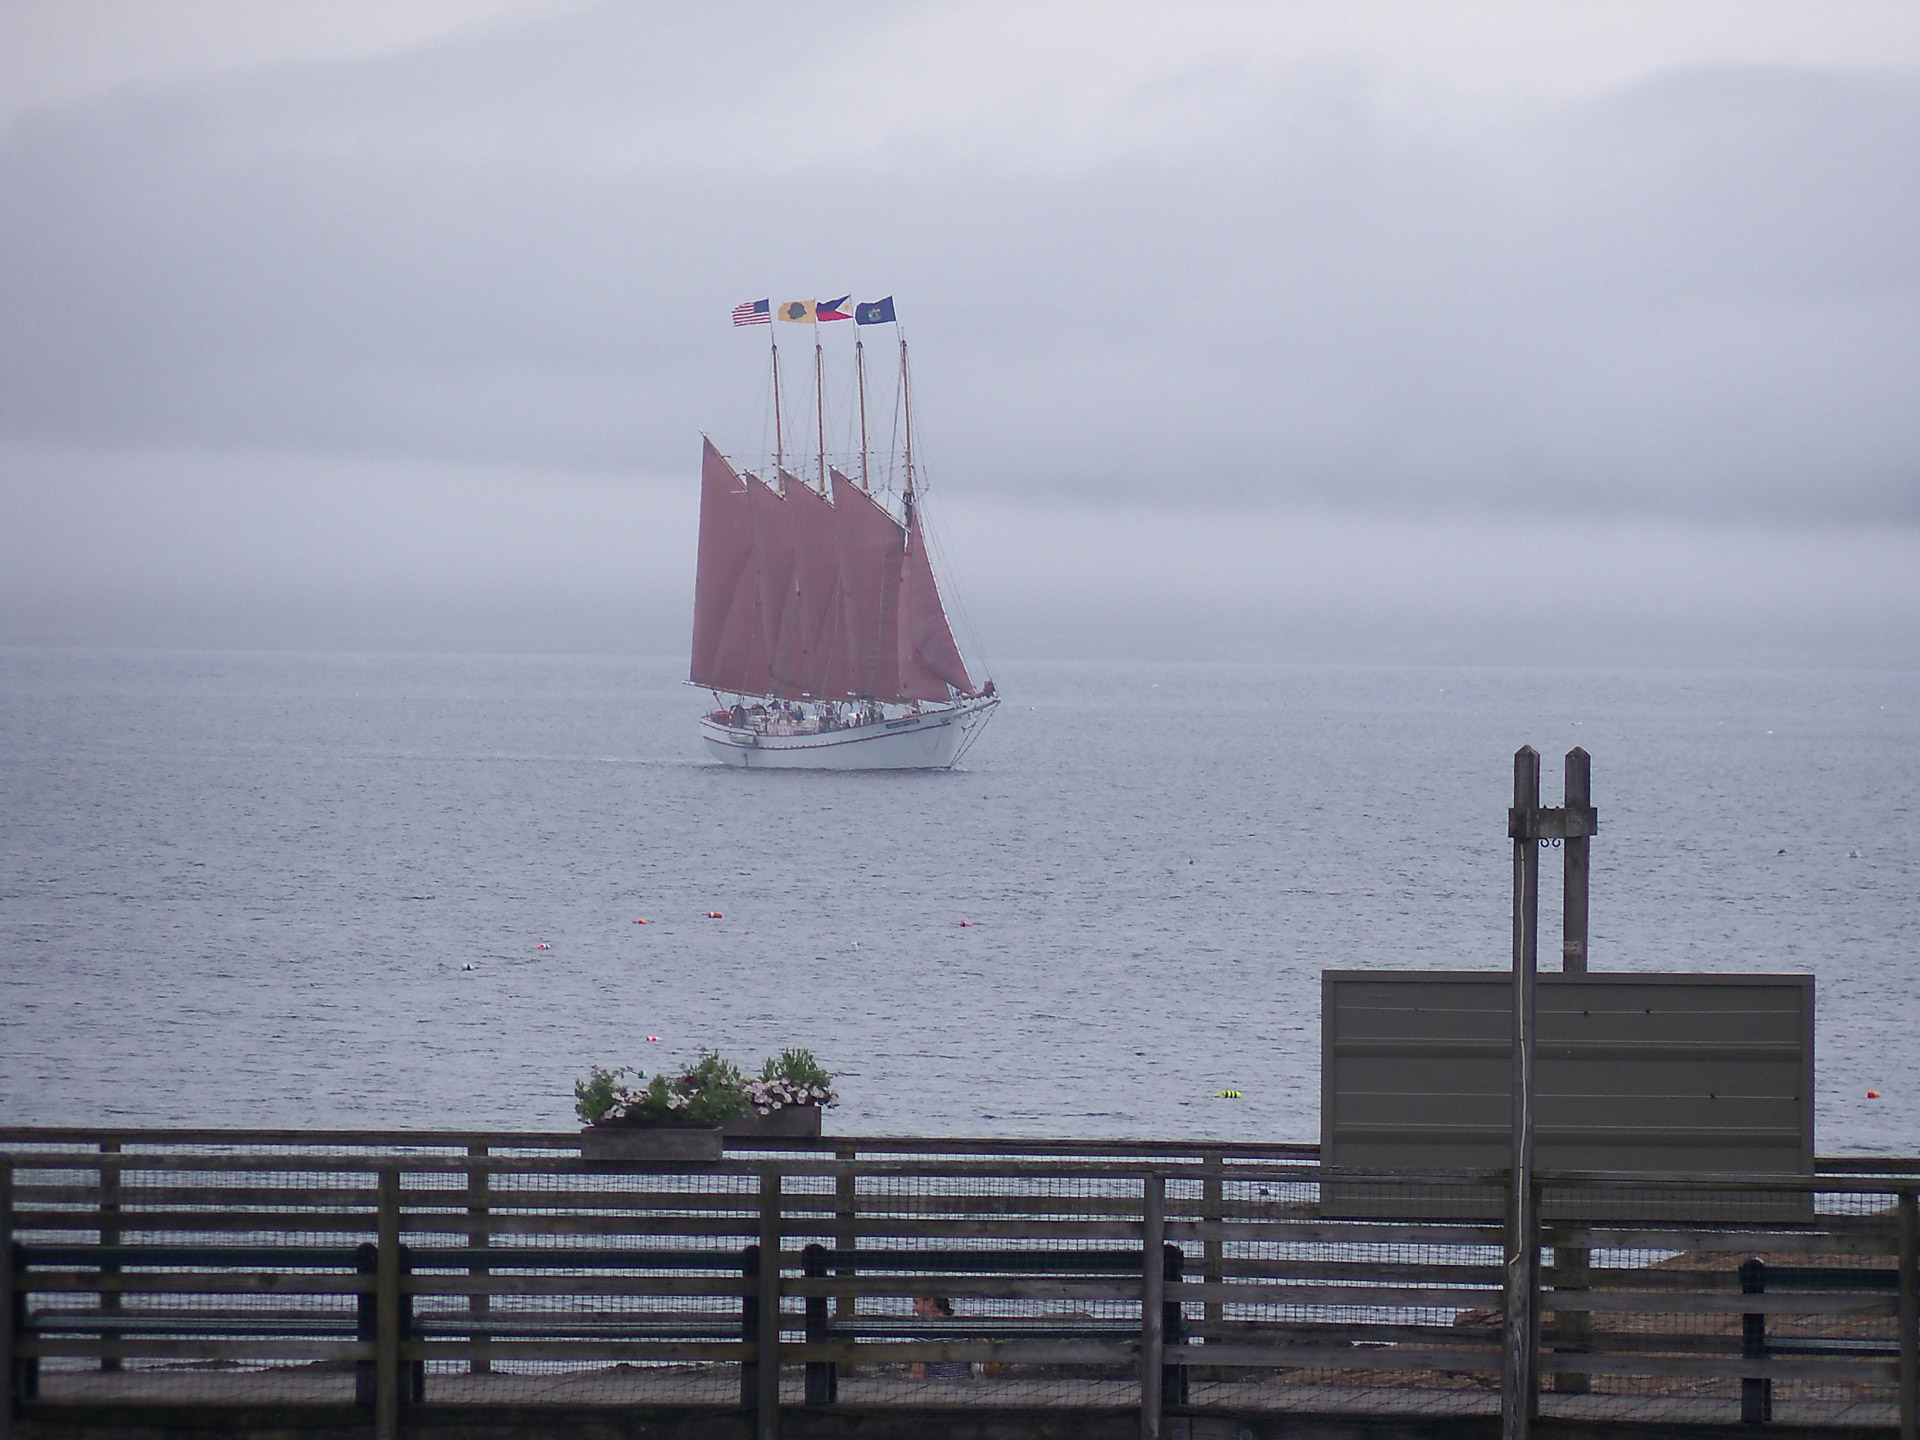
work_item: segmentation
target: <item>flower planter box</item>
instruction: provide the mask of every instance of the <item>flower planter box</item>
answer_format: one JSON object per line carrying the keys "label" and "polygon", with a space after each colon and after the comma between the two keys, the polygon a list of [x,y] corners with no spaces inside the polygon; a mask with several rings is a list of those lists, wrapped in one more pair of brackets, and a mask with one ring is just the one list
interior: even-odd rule
{"label": "flower planter box", "polygon": [[589,1161],[622,1160],[713,1163],[722,1157],[722,1132],[719,1126],[615,1121],[586,1127],[582,1131],[582,1158]]}
{"label": "flower planter box", "polygon": [[790,1105],[763,1115],[752,1111],[725,1124],[722,1132],[728,1139],[778,1138],[818,1138],[822,1132],[822,1107],[815,1105]]}

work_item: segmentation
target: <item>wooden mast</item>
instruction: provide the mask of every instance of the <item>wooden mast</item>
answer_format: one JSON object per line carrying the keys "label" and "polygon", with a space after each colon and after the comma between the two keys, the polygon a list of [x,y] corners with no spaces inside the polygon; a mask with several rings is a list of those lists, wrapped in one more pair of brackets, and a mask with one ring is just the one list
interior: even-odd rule
{"label": "wooden mast", "polygon": [[816,412],[819,477],[819,489],[822,496],[828,493],[827,467],[824,438],[823,379],[822,346],[816,321],[815,334]]}
{"label": "wooden mast", "polygon": [[913,457],[911,403],[907,345],[903,334],[899,338],[900,356],[900,381],[905,423],[904,429],[905,447],[905,479],[903,495],[904,522],[909,529],[912,525],[915,500],[915,475]]}
{"label": "wooden mast", "polygon": [[772,377],[776,435],[776,485],[784,487],[784,453],[780,390],[780,375],[777,342],[771,338],[774,332],[770,330],[770,345],[772,360]]}
{"label": "wooden mast", "polygon": [[870,491],[868,464],[868,439],[864,374],[863,343],[856,330],[856,366],[860,419],[861,447],[861,460],[860,483],[863,491]]}

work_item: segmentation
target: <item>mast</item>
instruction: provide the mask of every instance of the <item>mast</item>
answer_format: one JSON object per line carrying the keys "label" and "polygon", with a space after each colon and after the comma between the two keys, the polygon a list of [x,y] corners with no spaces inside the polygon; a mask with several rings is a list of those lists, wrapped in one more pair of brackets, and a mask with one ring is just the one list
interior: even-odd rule
{"label": "mast", "polygon": [[823,378],[822,346],[818,336],[818,328],[816,323],[815,367],[816,377],[816,412],[820,493],[824,495],[828,492],[824,438]]}
{"label": "mast", "polygon": [[856,366],[859,402],[861,443],[861,465],[860,482],[862,490],[870,490],[868,468],[868,440],[864,374],[863,343],[856,331]]}
{"label": "mast", "polygon": [[907,345],[903,333],[899,339],[900,355],[900,381],[905,423],[905,479],[903,495],[903,506],[905,522],[908,527],[912,526],[915,498],[915,476],[913,459],[911,403]]}
{"label": "mast", "polygon": [[780,393],[780,374],[777,341],[772,340],[772,333],[770,329],[770,345],[772,360],[772,378],[776,436],[776,483],[783,484],[783,435]]}

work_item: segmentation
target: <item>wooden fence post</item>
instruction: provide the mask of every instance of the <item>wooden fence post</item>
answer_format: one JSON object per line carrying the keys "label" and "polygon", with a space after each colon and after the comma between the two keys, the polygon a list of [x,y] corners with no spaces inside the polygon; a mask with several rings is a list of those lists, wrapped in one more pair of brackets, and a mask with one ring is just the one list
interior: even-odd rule
{"label": "wooden fence post", "polygon": [[[1772,1385],[1770,1379],[1763,1377],[1743,1377],[1741,1384],[1741,1419],[1743,1424],[1760,1424],[1772,1420]],[[1767,1355],[1767,1315],[1763,1312],[1742,1314],[1742,1357],[1749,1360],[1764,1360]],[[1760,1256],[1754,1256],[1743,1262],[1739,1269],[1739,1281],[1743,1295],[1763,1295],[1766,1290],[1766,1264]]]}
{"label": "wooden fence post", "polygon": [[1142,1340],[1140,1356],[1141,1440],[1159,1440],[1162,1428],[1165,1281],[1164,1276],[1164,1219],[1165,1175],[1158,1171],[1149,1171],[1143,1178],[1142,1233]]}
{"label": "wooden fence post", "polygon": [[400,1399],[400,1174],[397,1166],[383,1166],[378,1173],[374,1434],[378,1440],[397,1440]]}
{"label": "wooden fence post", "polygon": [[1536,1402],[1534,1350],[1537,1333],[1534,1320],[1538,1251],[1533,1168],[1535,996],[1537,964],[1538,842],[1531,822],[1539,807],[1540,756],[1531,746],[1523,746],[1514,756],[1514,795],[1509,827],[1513,845],[1513,974],[1511,1088],[1511,1153],[1504,1294],[1505,1304],[1502,1385],[1502,1440],[1528,1440]]}
{"label": "wooden fence post", "polygon": [[[491,1177],[485,1168],[476,1166],[468,1169],[468,1214],[472,1219],[484,1221],[490,1213],[488,1198]],[[477,1322],[484,1322],[490,1311],[490,1295],[475,1293],[469,1296],[469,1314]],[[484,1249],[490,1247],[490,1233],[483,1223],[468,1231],[469,1248]],[[469,1361],[469,1374],[491,1373],[491,1362],[483,1350]],[[487,1144],[468,1145],[467,1156],[476,1159],[484,1158],[490,1153]],[[469,1276],[482,1277],[490,1274],[490,1267],[483,1263],[469,1265]],[[468,1339],[477,1348],[487,1345],[487,1337],[472,1333]]]}
{"label": "wooden fence post", "polygon": [[1899,1227],[1899,1339],[1899,1420],[1901,1440],[1920,1440],[1920,1201],[1913,1190],[1905,1190],[1898,1197]]}
{"label": "wooden fence post", "polygon": [[[742,1345],[754,1346],[757,1357],[760,1332],[759,1293],[760,1247],[755,1244],[743,1247],[741,1268],[744,1283],[741,1304]],[[757,1408],[759,1360],[742,1359],[740,1369],[740,1404],[743,1410],[753,1411]]]}
{"label": "wooden fence post", "polygon": [[[1218,1226],[1222,1220],[1224,1203],[1223,1156],[1219,1150],[1207,1150],[1203,1155],[1202,1200],[1202,1219],[1212,1226]],[[1224,1281],[1223,1244],[1216,1230],[1202,1241],[1202,1278],[1207,1284],[1216,1285]],[[1211,1326],[1222,1322],[1224,1315],[1223,1303],[1217,1300],[1207,1300],[1203,1307],[1203,1319]]]}
{"label": "wooden fence post", "polygon": [[[102,1246],[117,1246],[121,1240],[119,1193],[121,1176],[118,1166],[103,1164],[99,1171],[101,1195],[99,1240]],[[122,1307],[122,1296],[120,1290],[107,1288],[104,1277],[118,1274],[122,1268],[116,1261],[101,1264],[103,1281],[99,1304],[103,1313],[118,1312]],[[115,1372],[121,1370],[122,1362],[117,1356],[103,1356],[100,1361],[101,1372]],[[101,1140],[99,1149],[103,1155],[118,1154],[122,1148],[119,1140]]]}
{"label": "wooden fence post", "polygon": [[[851,1142],[842,1142],[835,1145],[835,1244],[837,1249],[850,1252],[857,1248],[858,1239],[857,1218],[857,1177],[854,1163],[857,1158],[857,1145]],[[856,1301],[852,1294],[837,1296],[834,1303],[836,1318],[850,1320],[856,1312]],[[837,1367],[836,1374],[852,1374],[855,1367],[849,1364]],[[850,1268],[841,1267],[838,1272],[841,1276],[850,1276],[857,1272]]]}
{"label": "wooden fence post", "polygon": [[[805,1363],[805,1404],[810,1407],[830,1405],[837,1399],[837,1379],[834,1362],[810,1360]],[[805,1298],[805,1342],[810,1345],[825,1342],[829,1337],[828,1300],[826,1296],[809,1293]],[[803,1275],[811,1279],[825,1279],[828,1273],[825,1247],[815,1242],[805,1246],[802,1252]]]}
{"label": "wooden fence post", "polygon": [[775,1164],[765,1164],[760,1173],[758,1347],[759,1359],[756,1401],[756,1429],[759,1440],[777,1440],[780,1424],[780,1311],[782,1174]]}
{"label": "wooden fence post", "polygon": [[10,1440],[19,1395],[15,1348],[15,1325],[18,1312],[14,1270],[13,1168],[10,1160],[0,1157],[0,1440]]}

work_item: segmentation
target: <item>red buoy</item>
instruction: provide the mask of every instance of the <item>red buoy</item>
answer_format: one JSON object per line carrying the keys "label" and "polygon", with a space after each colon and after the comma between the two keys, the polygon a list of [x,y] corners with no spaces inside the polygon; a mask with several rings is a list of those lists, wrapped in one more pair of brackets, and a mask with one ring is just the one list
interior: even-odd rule
{"label": "red buoy", "polygon": [[715,919],[719,919],[724,918],[722,912],[715,910],[706,912],[706,918]]}
{"label": "red buoy", "polygon": [[1879,1092],[1870,1090],[1866,1092],[1866,1098],[1871,1099],[1876,1099],[1881,1098]]}

